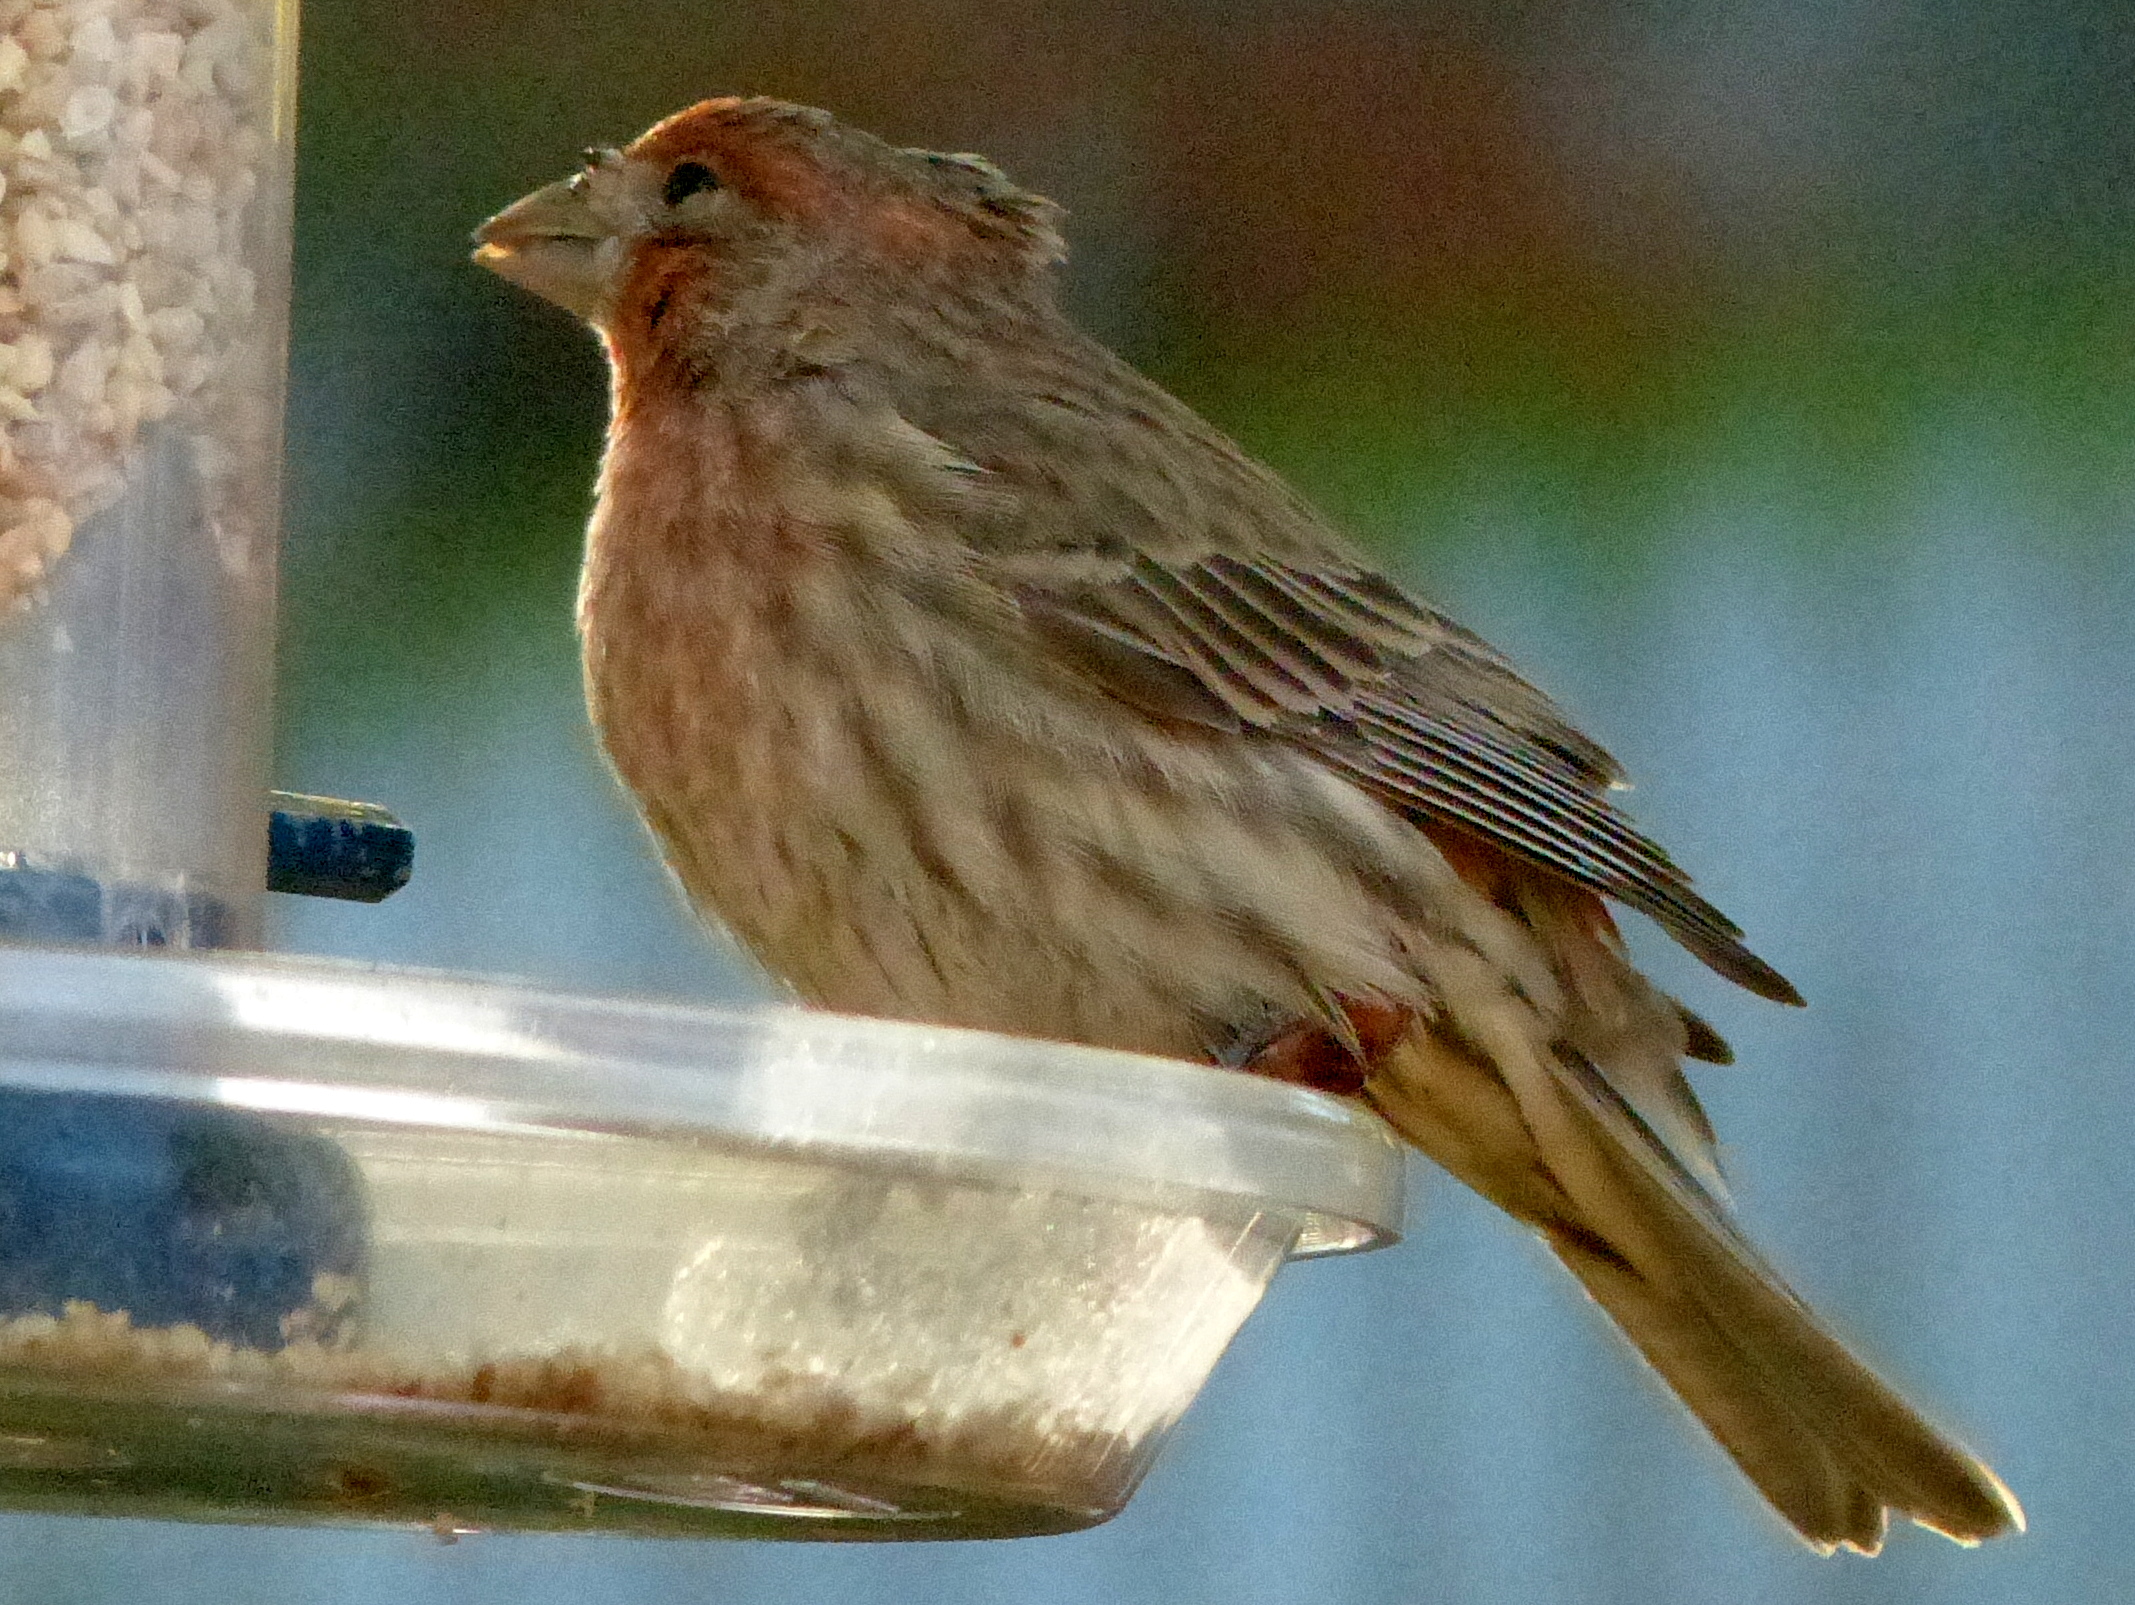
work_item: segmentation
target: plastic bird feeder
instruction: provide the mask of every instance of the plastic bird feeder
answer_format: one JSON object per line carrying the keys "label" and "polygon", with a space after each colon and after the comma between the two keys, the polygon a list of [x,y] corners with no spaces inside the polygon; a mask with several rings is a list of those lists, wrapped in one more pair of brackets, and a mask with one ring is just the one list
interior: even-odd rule
{"label": "plastic bird feeder", "polygon": [[1168,1061],[775,1009],[725,1012],[542,994],[500,983],[370,971],[255,953],[265,890],[378,899],[408,877],[410,838],[378,809],[268,793],[271,650],[289,233],[294,7],[265,0],[43,0],[0,16],[0,658],[0,1506],[126,1515],[753,1536],[942,1538],[1065,1531],[1116,1513],[1283,1261],[1385,1242],[1401,1218],[1401,1155],[1371,1116],[1308,1092]]}

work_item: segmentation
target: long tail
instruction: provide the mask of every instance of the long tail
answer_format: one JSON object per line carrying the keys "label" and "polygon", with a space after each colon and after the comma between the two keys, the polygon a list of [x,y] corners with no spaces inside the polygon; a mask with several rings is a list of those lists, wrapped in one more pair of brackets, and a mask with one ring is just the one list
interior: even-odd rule
{"label": "long tail", "polygon": [[1715,1198],[1657,1136],[1623,1087],[1560,1036],[1553,1040],[1455,1008],[1461,1028],[1418,1026],[1379,1060],[1366,1094],[1404,1135],[1460,1179],[1534,1228],[1778,1511],[1817,1549],[1878,1550],[1892,1511],[1968,1545],[2023,1528],[2018,1502],[1988,1467],[1927,1422],[1828,1331],[1741,1235]]}

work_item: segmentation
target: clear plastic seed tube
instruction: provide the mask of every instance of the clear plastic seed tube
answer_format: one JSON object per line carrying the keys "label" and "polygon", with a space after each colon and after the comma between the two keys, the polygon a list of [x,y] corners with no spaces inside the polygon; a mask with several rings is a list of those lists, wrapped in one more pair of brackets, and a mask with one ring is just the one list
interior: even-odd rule
{"label": "clear plastic seed tube", "polygon": [[250,942],[263,880],[278,486],[287,299],[295,6],[263,0],[0,0],[0,935],[186,946]]}

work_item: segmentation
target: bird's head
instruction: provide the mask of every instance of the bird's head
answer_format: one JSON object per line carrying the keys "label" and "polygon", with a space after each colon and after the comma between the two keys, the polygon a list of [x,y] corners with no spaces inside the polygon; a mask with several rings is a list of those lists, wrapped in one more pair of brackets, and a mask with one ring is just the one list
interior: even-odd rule
{"label": "bird's head", "polygon": [[475,261],[592,323],[615,346],[673,342],[660,328],[672,319],[694,339],[747,337],[781,329],[791,338],[843,322],[875,321],[884,301],[947,284],[1010,286],[1041,281],[1062,253],[1054,204],[1017,187],[981,158],[897,148],[811,109],[762,98],[706,100],[654,126],[626,149],[589,149],[577,174],[528,195],[477,230]]}

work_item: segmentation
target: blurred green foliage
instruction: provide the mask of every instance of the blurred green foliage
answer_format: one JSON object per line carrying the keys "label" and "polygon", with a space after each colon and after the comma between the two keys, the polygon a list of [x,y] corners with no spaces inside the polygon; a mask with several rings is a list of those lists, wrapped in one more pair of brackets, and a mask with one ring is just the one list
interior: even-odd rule
{"label": "blurred green foliage", "polygon": [[1475,506],[1517,509],[1562,539],[1634,553],[1700,485],[1751,480],[1789,503],[1788,531],[1809,546],[1844,535],[1875,538],[1881,512],[1912,499],[1915,473],[1952,428],[1990,434],[2026,499],[2049,508],[2074,542],[2125,538],[2135,407],[2135,271],[2092,264],[2024,279],[1992,270],[1924,296],[1888,286],[1819,283],[1633,338],[1483,305],[1444,306],[1410,326],[1376,327],[1362,317],[1267,340],[1248,352],[1166,354],[1158,368],[1255,451],[1300,481],[1339,521],[1379,542],[1424,539]]}
{"label": "blurred green foliage", "polygon": [[746,88],[817,100],[893,138],[985,150],[1071,206],[1071,298],[1083,317],[1377,545],[1464,539],[1502,508],[1595,561],[1631,561],[1704,484],[1753,479],[1808,561],[1822,543],[1874,540],[1885,501],[1906,498],[1951,430],[1985,441],[2077,545],[2124,535],[2135,385],[2135,240],[2121,187],[2135,114],[2135,74],[2110,5],[1965,6],[1879,17],[1865,33],[1837,12],[1773,43],[1751,12],[1706,5],[1661,18],[1640,7],[1065,5],[719,8],[662,0],[627,8],[355,0],[306,13],[284,657],[291,719],[383,718],[377,688],[450,682],[477,614],[520,616],[567,651],[572,575],[605,405],[598,354],[583,330],[466,264],[466,232],[484,215],[570,166],[583,143],[618,140],[699,95]]}

